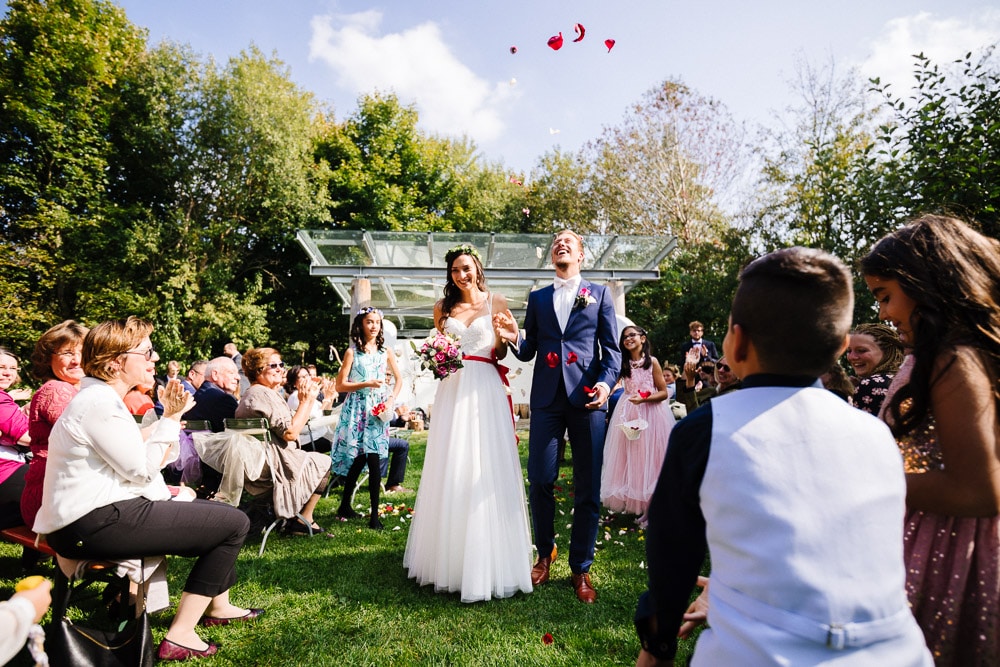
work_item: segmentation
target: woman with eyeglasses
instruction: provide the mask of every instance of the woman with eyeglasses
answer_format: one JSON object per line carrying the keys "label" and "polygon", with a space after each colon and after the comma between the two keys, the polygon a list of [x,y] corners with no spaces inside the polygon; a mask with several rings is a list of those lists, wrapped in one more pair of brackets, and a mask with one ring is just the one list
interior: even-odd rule
{"label": "woman with eyeglasses", "polygon": [[[276,466],[273,485],[269,469],[261,480],[248,480],[244,488],[253,495],[260,495],[274,488],[274,509],[277,516],[288,519],[286,530],[293,533],[308,533],[310,528],[315,532],[324,530],[314,521],[313,512],[325,489],[331,469],[331,459],[327,454],[300,449],[298,439],[311,415],[311,408],[322,386],[315,382],[302,382],[298,388],[299,405],[293,413],[280,393],[286,378],[285,365],[276,349],[264,347],[248,350],[242,357],[243,371],[252,384],[243,395],[235,412],[236,418],[252,418],[261,417],[267,419],[272,435],[270,457]],[[298,512],[309,524],[308,526],[295,516]]]}
{"label": "woman with eyeglasses", "polygon": [[9,349],[0,347],[0,529],[22,524],[19,505],[20,495],[24,487],[24,478],[26,470],[24,451],[29,442],[28,427],[28,418],[7,391],[12,386],[19,381],[19,360]]}
{"label": "woman with eyeglasses", "polygon": [[82,347],[82,366],[85,373],[79,389],[51,430],[41,505],[33,527],[61,557],[76,559],[120,560],[172,554],[196,558],[184,587],[175,616],[158,651],[160,660],[179,660],[216,654],[217,644],[204,642],[195,631],[197,624],[218,625],[257,618],[263,610],[241,608],[230,603],[229,590],[236,580],[235,563],[250,526],[248,518],[236,508],[220,503],[195,499],[183,489],[174,499],[159,470],[177,456],[181,417],[193,404],[193,397],[175,380],[167,384],[162,395],[163,417],[153,425],[146,440],[122,399],[133,386],[152,383],[158,357],[149,339],[153,325],[137,317],[100,323],[85,336]]}
{"label": "woman with eyeglasses", "polygon": [[49,437],[56,421],[79,390],[79,386],[84,374],[82,366],[82,342],[89,330],[72,320],[67,320],[46,331],[37,341],[31,358],[33,376],[44,383],[33,395],[29,410],[29,429],[32,456],[25,478],[25,485],[20,501],[21,514],[27,526],[32,526],[42,501],[42,490],[48,453]]}

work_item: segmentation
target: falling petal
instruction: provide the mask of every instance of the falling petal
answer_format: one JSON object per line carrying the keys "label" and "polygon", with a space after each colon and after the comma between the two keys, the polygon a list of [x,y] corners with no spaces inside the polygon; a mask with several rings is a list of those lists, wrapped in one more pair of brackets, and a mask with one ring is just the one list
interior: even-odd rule
{"label": "falling petal", "polygon": [[578,34],[577,38],[573,40],[574,43],[583,40],[586,31],[584,26],[577,22],[574,26],[574,31]]}
{"label": "falling petal", "polygon": [[511,78],[509,82],[509,85],[512,87],[516,85],[517,83],[517,82],[516,78]]}
{"label": "falling petal", "polygon": [[550,128],[549,130],[549,134],[552,135],[559,134],[561,130],[557,129]]}
{"label": "falling petal", "polygon": [[616,43],[614,39],[606,39],[604,43],[607,48],[609,53],[615,45],[615,43]]}
{"label": "falling petal", "polygon": [[509,50],[512,55],[517,53],[518,50],[517,47],[518,46],[512,45]]}
{"label": "falling petal", "polygon": [[563,37],[561,32],[559,32],[558,35],[553,36],[548,39],[547,45],[554,50],[558,50],[562,47],[563,43]]}
{"label": "falling petal", "polygon": [[[525,216],[529,216],[530,214],[530,208],[526,207],[525,206],[522,210],[522,212]],[[519,369],[518,369],[519,371],[521,370]]]}

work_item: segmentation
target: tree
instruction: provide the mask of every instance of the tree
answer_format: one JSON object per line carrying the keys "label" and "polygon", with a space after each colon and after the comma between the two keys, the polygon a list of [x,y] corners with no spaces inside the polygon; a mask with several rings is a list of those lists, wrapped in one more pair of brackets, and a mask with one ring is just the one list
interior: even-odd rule
{"label": "tree", "polygon": [[[90,238],[108,223],[105,213],[108,161],[112,146],[108,138],[110,110],[119,94],[118,83],[144,45],[143,33],[128,22],[122,10],[103,0],[12,0],[0,27],[0,147],[0,254],[8,268],[0,285],[0,301],[17,305],[0,314],[0,330],[26,333],[25,328],[37,331],[67,317],[79,317],[77,298],[99,283],[102,272],[94,271],[86,250]],[[31,336],[16,341],[22,352],[33,342]]]}
{"label": "tree", "polygon": [[879,128],[878,142],[859,169],[859,177],[872,180],[881,186],[880,198],[872,202],[874,211],[889,210],[897,220],[922,211],[942,211],[980,222],[984,233],[1000,239],[1000,62],[996,57],[994,44],[975,56],[971,50],[944,70],[921,53],[915,56],[915,85],[908,99],[895,95],[888,84],[873,79],[874,89],[880,93],[893,116]]}
{"label": "tree", "polygon": [[873,229],[862,213],[863,208],[854,174],[858,161],[873,144],[871,131],[873,112],[867,102],[864,87],[853,70],[841,76],[832,62],[818,70],[805,63],[798,64],[795,85],[802,104],[788,110],[793,124],[782,132],[765,132],[756,208],[751,217],[761,249],[798,245],[821,248],[849,261],[872,242]]}
{"label": "tree", "polygon": [[593,168],[590,192],[598,211],[599,230],[633,234],[674,234],[685,244],[712,238],[726,217],[723,206],[731,187],[740,182],[739,171],[743,165],[743,132],[720,102],[702,97],[681,83],[667,81],[648,92],[641,101],[632,107],[621,124],[606,130],[602,137],[587,146]]}
{"label": "tree", "polygon": [[532,171],[528,201],[531,216],[536,225],[545,226],[543,231],[552,231],[568,227],[582,232],[597,231],[598,217],[597,204],[590,192],[593,175],[593,167],[582,153],[572,154],[555,149],[540,157],[536,168]]}

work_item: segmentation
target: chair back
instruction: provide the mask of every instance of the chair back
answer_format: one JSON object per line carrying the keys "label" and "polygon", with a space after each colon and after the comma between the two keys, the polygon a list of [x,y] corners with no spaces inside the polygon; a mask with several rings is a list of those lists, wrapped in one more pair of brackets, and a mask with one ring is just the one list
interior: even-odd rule
{"label": "chair back", "polygon": [[211,431],[211,423],[207,420],[184,420],[184,425],[183,430],[190,432],[205,431]]}
{"label": "chair back", "polygon": [[271,438],[268,420],[265,418],[228,418],[224,420],[224,426],[225,430],[236,431],[240,431],[263,442],[270,442]]}

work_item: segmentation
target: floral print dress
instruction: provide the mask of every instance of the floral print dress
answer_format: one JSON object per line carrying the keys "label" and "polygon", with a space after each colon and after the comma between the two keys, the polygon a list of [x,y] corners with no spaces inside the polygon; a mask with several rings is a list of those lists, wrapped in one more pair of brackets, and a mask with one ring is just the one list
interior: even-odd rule
{"label": "floral print dress", "polygon": [[[346,475],[357,456],[375,453],[384,459],[388,454],[388,424],[372,413],[374,407],[388,399],[387,386],[376,388],[367,387],[350,392],[344,402],[337,427],[333,437],[332,468],[335,474]],[[363,382],[378,378],[385,379],[387,368],[387,354],[384,349],[373,353],[366,353],[356,348],[348,382]]]}

